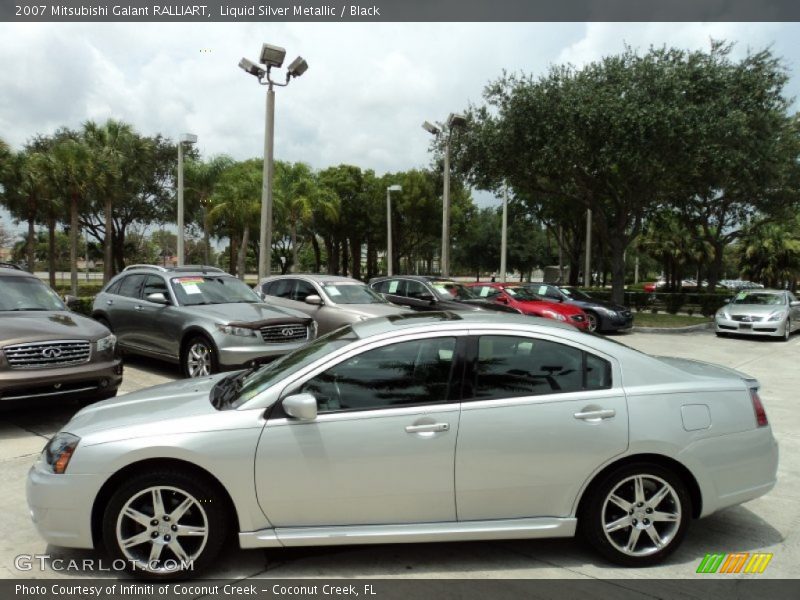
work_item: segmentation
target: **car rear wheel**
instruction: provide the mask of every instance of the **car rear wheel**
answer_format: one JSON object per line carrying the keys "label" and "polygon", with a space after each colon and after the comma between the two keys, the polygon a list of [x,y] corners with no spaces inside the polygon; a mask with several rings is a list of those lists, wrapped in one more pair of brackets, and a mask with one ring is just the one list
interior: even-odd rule
{"label": "car rear wheel", "polygon": [[115,561],[122,560],[126,569],[140,577],[155,579],[168,579],[196,575],[212,563],[224,543],[228,520],[221,495],[214,486],[196,477],[176,471],[165,470],[140,475],[121,486],[112,496],[105,510],[103,521],[103,537],[106,548]]}
{"label": "car rear wheel", "polygon": [[181,361],[182,370],[185,377],[194,378],[208,376],[218,371],[218,361],[214,345],[206,338],[202,336],[197,336],[189,340],[185,346],[182,354]]}
{"label": "car rear wheel", "polygon": [[671,471],[657,465],[643,463],[625,466],[610,473],[593,489],[580,517],[581,528],[590,544],[609,560],[625,566],[638,567],[648,566],[660,562],[677,548],[685,535],[691,514],[691,500],[686,486],[680,477]]}
{"label": "car rear wheel", "polygon": [[598,318],[596,314],[592,312],[586,311],[587,318],[588,322],[588,328],[587,326],[588,331],[592,332],[596,332],[598,329],[599,322]]}

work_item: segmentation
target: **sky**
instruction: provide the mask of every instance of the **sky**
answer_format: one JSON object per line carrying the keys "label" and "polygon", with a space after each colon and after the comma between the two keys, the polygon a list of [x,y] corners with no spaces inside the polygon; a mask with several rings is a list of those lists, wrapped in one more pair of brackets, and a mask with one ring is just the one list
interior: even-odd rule
{"label": "sky", "polygon": [[[243,55],[256,61],[263,41],[287,48],[287,64],[299,53],[309,62],[308,72],[276,92],[275,158],[308,163],[316,169],[348,162],[381,173],[429,166],[430,135],[420,127],[423,120],[438,121],[481,100],[483,87],[506,71],[542,74],[553,64],[570,63],[580,65],[623,50],[626,44],[643,51],[652,46],[668,45],[693,49],[708,49],[711,38],[736,42],[736,56],[767,47],[784,58],[791,74],[787,95],[800,97],[800,23],[413,23],[302,23],[116,24],[0,23],[0,137],[17,149],[36,134],[48,134],[63,126],[76,128],[88,120],[120,119],[131,123],[143,135],[162,134],[174,138],[185,131],[198,135],[201,155],[227,154],[239,160],[263,155],[265,89],[236,66]],[[474,194],[481,206],[497,201],[486,193]],[[0,211],[0,222],[13,227],[7,214]]]}

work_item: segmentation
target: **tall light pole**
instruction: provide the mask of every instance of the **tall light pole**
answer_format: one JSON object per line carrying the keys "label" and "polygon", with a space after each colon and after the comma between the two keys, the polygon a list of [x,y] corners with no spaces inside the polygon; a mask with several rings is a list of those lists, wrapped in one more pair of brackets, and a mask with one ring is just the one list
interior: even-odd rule
{"label": "tall light pole", "polygon": [[592,213],[591,209],[587,209],[586,226],[586,243],[584,278],[584,288],[590,288],[592,279],[591,276],[591,249],[592,237],[591,233],[592,225]]}
{"label": "tall light pole", "polygon": [[387,276],[393,276],[393,257],[392,234],[392,222],[391,217],[392,213],[391,206],[391,192],[398,192],[402,191],[402,187],[398,184],[387,186]]}
{"label": "tall light pole", "polygon": [[308,68],[307,62],[299,55],[287,68],[286,77],[283,83],[275,82],[270,76],[272,68],[281,68],[287,51],[283,48],[264,43],[261,49],[260,62],[265,68],[245,58],[241,59],[238,66],[258,79],[259,84],[267,86],[262,189],[258,267],[259,279],[269,275],[271,271],[272,219],[273,200],[272,195],[274,168],[274,105],[275,101],[274,86],[283,87],[287,86],[292,78],[301,76]]}
{"label": "tall light pole", "polygon": [[185,133],[180,136],[178,147],[178,177],[177,220],[178,235],[177,238],[177,255],[178,266],[184,266],[184,237],[185,233],[184,216],[184,165],[183,148],[184,144],[193,144],[197,142],[197,136],[189,133]]}
{"label": "tall light pole", "polygon": [[508,185],[504,183],[503,196],[502,227],[501,230],[501,253],[500,276],[500,281],[504,283],[506,282],[507,265],[507,224],[508,202]]}
{"label": "tall light pole", "polygon": [[440,264],[441,275],[445,277],[449,276],[450,232],[450,145],[452,133],[455,128],[466,126],[466,118],[458,114],[450,113],[446,125],[437,122],[435,126],[427,121],[423,122],[422,127],[434,136],[443,136],[445,148],[444,156],[443,191],[442,245]]}

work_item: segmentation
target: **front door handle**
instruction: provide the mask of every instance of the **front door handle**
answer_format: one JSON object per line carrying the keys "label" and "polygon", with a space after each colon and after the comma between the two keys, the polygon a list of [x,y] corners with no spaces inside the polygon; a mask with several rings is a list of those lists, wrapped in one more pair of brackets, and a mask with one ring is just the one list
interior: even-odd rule
{"label": "front door handle", "polygon": [[439,432],[449,431],[449,423],[434,423],[430,424],[410,425],[405,427],[405,431],[408,433],[416,433]]}
{"label": "front door handle", "polygon": [[599,409],[597,410],[587,410],[574,413],[574,418],[589,421],[598,421],[604,419],[614,418],[617,412],[613,409]]}

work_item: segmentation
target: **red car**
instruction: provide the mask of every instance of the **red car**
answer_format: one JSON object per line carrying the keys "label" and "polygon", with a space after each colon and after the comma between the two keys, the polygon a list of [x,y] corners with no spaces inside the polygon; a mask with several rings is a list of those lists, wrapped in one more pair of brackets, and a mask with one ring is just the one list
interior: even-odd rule
{"label": "red car", "polygon": [[584,311],[576,306],[566,303],[551,302],[517,284],[507,283],[478,283],[467,284],[471,291],[481,298],[518,309],[524,314],[557,320],[569,323],[581,330],[587,330],[589,321]]}

